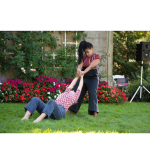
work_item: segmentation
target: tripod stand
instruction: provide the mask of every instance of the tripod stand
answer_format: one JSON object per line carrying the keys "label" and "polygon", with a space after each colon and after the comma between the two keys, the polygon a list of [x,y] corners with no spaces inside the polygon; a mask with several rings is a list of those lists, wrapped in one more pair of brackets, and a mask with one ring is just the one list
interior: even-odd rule
{"label": "tripod stand", "polygon": [[139,87],[138,88],[130,101],[130,104],[137,93],[140,88],[140,100],[142,97],[142,88],[144,88],[150,95],[150,92],[142,85],[142,81],[143,67],[143,60],[141,63],[141,83]]}

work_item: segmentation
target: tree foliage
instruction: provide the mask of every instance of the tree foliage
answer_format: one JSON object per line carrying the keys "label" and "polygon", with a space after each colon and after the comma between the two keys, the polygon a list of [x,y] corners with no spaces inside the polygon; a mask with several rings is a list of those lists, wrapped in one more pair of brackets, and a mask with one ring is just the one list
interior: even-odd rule
{"label": "tree foliage", "polygon": [[[113,74],[125,75],[125,76],[130,78],[131,80],[134,74],[135,75],[141,71],[140,67],[141,62],[139,61],[135,62],[137,61],[130,62],[129,60],[136,60],[136,44],[142,42],[140,41],[144,41],[149,42],[150,40],[150,32],[146,31],[115,31],[113,34],[113,62],[114,60],[113,69]],[[144,67],[143,65],[144,71],[146,71],[148,67],[148,63],[146,62],[144,62]]]}
{"label": "tree foliage", "polygon": [[[77,61],[75,55],[76,46],[71,46],[67,45],[65,48],[63,44],[60,49],[57,48],[57,44],[58,38],[53,36],[51,31],[27,31],[13,32],[1,31],[0,34],[0,71],[4,74],[9,70],[15,70],[15,76],[19,78],[21,78],[26,81],[31,81],[35,79],[35,77],[42,75],[50,76],[54,78],[72,78],[74,77],[77,64]],[[86,36],[87,35],[83,32],[78,31],[78,36],[74,37],[74,41],[77,37],[78,40],[83,40]],[[48,46],[52,49],[50,51],[46,51],[44,47]],[[25,69],[25,73],[21,71],[21,67]],[[55,55],[57,59],[53,59],[53,55]],[[36,69],[36,71],[30,71],[30,69]]]}

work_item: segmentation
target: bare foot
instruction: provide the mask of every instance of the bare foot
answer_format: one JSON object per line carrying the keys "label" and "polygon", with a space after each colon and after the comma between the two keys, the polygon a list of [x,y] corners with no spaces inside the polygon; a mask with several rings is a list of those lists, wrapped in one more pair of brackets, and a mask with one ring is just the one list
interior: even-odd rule
{"label": "bare foot", "polygon": [[97,112],[94,112],[94,117],[97,117]]}
{"label": "bare foot", "polygon": [[30,118],[26,117],[24,117],[20,120],[28,120]]}
{"label": "bare foot", "polygon": [[37,119],[32,122],[40,122],[41,120],[47,116],[47,114],[43,113],[37,118]]}
{"label": "bare foot", "polygon": [[21,120],[26,120],[24,119],[28,120],[31,114],[31,112],[27,110],[24,116]]}
{"label": "bare foot", "polygon": [[42,121],[38,119],[38,118],[32,122],[36,123],[34,122],[39,122]]}
{"label": "bare foot", "polygon": [[68,109],[68,114],[67,115],[71,114],[72,112],[72,111]]}
{"label": "bare foot", "polygon": [[35,122],[39,122],[43,119],[40,115],[36,120],[32,121]]}

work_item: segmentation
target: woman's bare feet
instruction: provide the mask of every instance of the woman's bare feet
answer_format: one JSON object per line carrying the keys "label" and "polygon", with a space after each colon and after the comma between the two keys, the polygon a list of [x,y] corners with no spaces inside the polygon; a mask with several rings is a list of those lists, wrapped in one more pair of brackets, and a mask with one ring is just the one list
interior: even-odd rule
{"label": "woman's bare feet", "polygon": [[94,117],[97,117],[97,112],[94,112]]}
{"label": "woman's bare feet", "polygon": [[47,116],[47,114],[43,113],[37,118],[37,119],[32,122],[40,122],[41,120]]}
{"label": "woman's bare feet", "polygon": [[28,120],[29,118],[24,117],[20,120]]}
{"label": "woman's bare feet", "polygon": [[25,116],[20,120],[28,120],[31,114],[31,112],[27,110],[25,114]]}
{"label": "woman's bare feet", "polygon": [[68,109],[68,111],[67,115],[71,114],[72,112],[72,111]]}

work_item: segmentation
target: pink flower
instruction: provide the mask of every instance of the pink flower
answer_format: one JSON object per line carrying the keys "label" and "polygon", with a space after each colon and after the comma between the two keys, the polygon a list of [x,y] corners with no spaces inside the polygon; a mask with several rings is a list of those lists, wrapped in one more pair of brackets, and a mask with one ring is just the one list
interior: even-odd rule
{"label": "pink flower", "polygon": [[36,71],[36,69],[30,69],[30,71]]}

